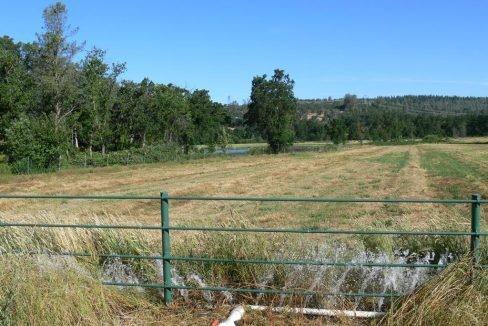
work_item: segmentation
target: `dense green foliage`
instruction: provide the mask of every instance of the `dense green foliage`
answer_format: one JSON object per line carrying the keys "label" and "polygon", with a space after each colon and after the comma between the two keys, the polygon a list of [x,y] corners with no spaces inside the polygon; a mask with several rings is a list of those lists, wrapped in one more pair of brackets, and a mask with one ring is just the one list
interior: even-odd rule
{"label": "dense green foliage", "polygon": [[[295,136],[296,140],[306,141],[330,140],[336,143],[340,143],[349,140],[395,141],[409,139],[417,139],[432,135],[439,137],[452,137],[481,136],[488,135],[488,98],[430,96],[418,96],[384,97],[373,99],[358,99],[354,96],[347,94],[343,100],[326,99],[322,100],[297,100],[297,113],[294,124]],[[242,118],[248,108],[244,105],[232,104],[232,120],[235,125],[235,130],[240,130]],[[247,138],[254,137],[251,133]]]}
{"label": "dense green foliage", "polygon": [[50,168],[58,164],[60,152],[65,153],[66,147],[51,148],[57,143],[70,144],[76,150],[87,150],[92,158],[94,151],[103,153],[134,148],[143,148],[147,145],[164,143],[169,148],[177,145],[186,153],[196,144],[205,144],[212,148],[219,144],[227,144],[227,133],[225,129],[230,122],[223,105],[212,101],[207,90],[190,91],[171,85],[157,84],[146,78],[140,82],[118,81],[118,77],[125,71],[125,64],[110,64],[105,61],[105,51],[94,48],[78,63],[74,58],[81,53],[83,46],[71,40],[77,29],[71,29],[67,22],[67,10],[64,4],[58,2],[46,8],[43,13],[44,24],[43,33],[38,35],[36,41],[31,43],[17,43],[7,35],[0,39],[0,143],[8,155],[10,164],[21,164],[27,158],[40,168]]}
{"label": "dense green foliage", "polygon": [[[16,172],[28,159],[40,169],[50,169],[59,163],[59,155],[70,154],[63,158],[76,157],[78,152],[88,152],[91,158],[96,153],[103,155],[109,152],[128,151],[149,146],[164,146],[170,150],[189,154],[196,145],[206,145],[211,149],[233,143],[267,141],[272,152],[284,151],[295,141],[330,140],[337,144],[352,140],[395,141],[429,136],[444,137],[488,135],[488,97],[410,96],[359,98],[352,94],[346,94],[343,99],[318,99],[296,100],[293,93],[294,81],[279,68],[269,80],[266,75],[255,77],[252,82],[252,90],[249,103],[223,105],[212,100],[207,90],[189,90],[170,84],[158,84],[146,78],[139,82],[119,79],[126,68],[123,63],[107,64],[104,51],[96,48],[83,53],[84,45],[72,40],[77,31],[67,23],[67,6],[58,2],[46,8],[43,13],[44,25],[42,31],[32,43],[16,42],[8,36],[0,37],[0,151],[6,153]],[[41,135],[43,131],[51,136]]]}
{"label": "dense green foliage", "polygon": [[167,144],[158,144],[154,145],[148,145],[143,148],[135,147],[123,150],[113,151],[105,153],[99,152],[87,152],[75,151],[66,156],[62,163],[63,166],[76,167],[100,167],[114,165],[122,165],[143,164],[170,161],[176,161],[197,158],[201,158],[207,156],[208,152],[204,150],[194,150],[189,154],[185,154],[183,150],[176,144],[171,145]]}
{"label": "dense green foliage", "polygon": [[[338,123],[345,126],[349,140],[362,140],[367,139],[379,141],[387,141],[403,139],[422,138],[428,135],[436,135],[442,137],[459,137],[488,135],[488,98],[433,96],[414,96],[380,97],[373,99],[358,99],[352,95],[347,94],[342,101],[324,100],[302,100],[298,102],[299,116],[295,125],[296,132],[299,139],[308,140],[317,140],[327,134],[333,139],[334,126]],[[336,124],[335,120],[343,120]]]}
{"label": "dense green foliage", "polygon": [[55,127],[53,120],[43,116],[35,118],[23,117],[13,122],[11,126],[6,132],[6,141],[8,145],[6,152],[9,161],[12,165],[12,171],[17,173],[24,172],[48,170],[59,165],[61,156],[67,147],[66,144],[66,136],[64,130]]}
{"label": "dense green foliage", "polygon": [[[463,115],[436,115],[424,113],[420,114],[385,108],[354,108],[331,117],[313,117],[309,119],[299,119],[295,125],[298,137],[304,140],[319,140],[324,139],[328,136],[333,141],[339,136],[342,141],[345,133],[347,140],[352,140],[395,141],[403,139],[410,139],[423,138],[429,135],[435,135],[439,137],[459,137],[488,135],[488,113],[475,113]],[[340,125],[341,131],[336,130]]]}
{"label": "dense green foliage", "polygon": [[267,141],[272,152],[277,153],[285,150],[293,144],[294,136],[293,124],[296,108],[296,101],[293,92],[294,81],[282,70],[276,69],[273,76],[268,80],[266,75],[254,77],[252,83],[251,98],[245,118],[246,124],[252,128],[255,127]]}

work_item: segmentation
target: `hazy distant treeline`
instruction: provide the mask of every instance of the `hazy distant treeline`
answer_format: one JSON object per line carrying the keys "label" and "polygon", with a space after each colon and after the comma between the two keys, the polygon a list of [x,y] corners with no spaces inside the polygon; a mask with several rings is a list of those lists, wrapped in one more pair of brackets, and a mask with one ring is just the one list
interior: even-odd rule
{"label": "hazy distant treeline", "polygon": [[[294,126],[296,140],[322,140],[331,139],[339,141],[368,139],[386,141],[403,139],[420,138],[430,135],[435,135],[441,137],[488,136],[488,97],[424,96],[412,96],[380,97],[372,99],[361,99],[347,93],[343,99],[314,99],[298,100],[296,118]],[[239,131],[243,136],[250,138],[254,137],[251,131],[247,130],[242,117],[247,108],[245,104],[230,103],[228,107],[236,133]]]}

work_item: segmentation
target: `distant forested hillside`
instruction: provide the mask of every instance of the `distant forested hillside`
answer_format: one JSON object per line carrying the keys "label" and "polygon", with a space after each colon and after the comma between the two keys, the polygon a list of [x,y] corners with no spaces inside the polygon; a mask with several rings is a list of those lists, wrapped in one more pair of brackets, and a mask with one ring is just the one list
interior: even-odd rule
{"label": "distant forested hillside", "polygon": [[[298,103],[297,110],[300,116],[309,117],[324,113],[338,111],[344,111],[348,108],[366,109],[371,108],[399,110],[403,112],[423,114],[450,115],[481,113],[488,111],[488,97],[470,97],[448,96],[422,95],[414,95],[368,98],[357,98],[353,95],[348,94],[344,98],[338,99],[327,98],[321,99],[298,99]],[[241,118],[246,110],[246,104],[237,104],[236,102],[226,105],[231,115],[235,119]]]}
{"label": "distant forested hillside", "polygon": [[337,109],[342,111],[348,108],[352,107],[364,109],[367,108],[377,108],[396,109],[411,113],[422,113],[448,115],[451,114],[458,114],[477,113],[488,110],[488,97],[469,97],[447,96],[421,95],[413,95],[371,98],[357,98],[353,95],[347,95],[342,99],[337,100],[325,99],[309,99],[299,100],[298,107],[302,113],[309,112],[320,112]]}
{"label": "distant forested hillside", "polygon": [[[444,137],[473,136],[488,135],[488,97],[467,97],[449,96],[415,95],[369,98],[359,98],[347,93],[342,99],[298,99],[297,104],[297,112],[295,126],[296,140],[318,140],[333,139],[339,142],[349,140],[360,140],[367,139],[383,141],[416,138],[422,138],[429,135]],[[253,138],[252,133],[243,134],[243,116],[247,109],[245,104],[233,103],[226,105],[235,128],[235,133],[240,132],[243,137]]]}

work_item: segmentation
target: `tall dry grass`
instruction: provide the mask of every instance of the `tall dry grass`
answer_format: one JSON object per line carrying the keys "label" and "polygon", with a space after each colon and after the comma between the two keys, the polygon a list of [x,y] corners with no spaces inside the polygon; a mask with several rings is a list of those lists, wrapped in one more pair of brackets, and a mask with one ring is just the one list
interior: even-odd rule
{"label": "tall dry grass", "polygon": [[5,325],[83,325],[136,323],[141,317],[140,312],[144,311],[146,320],[154,319],[159,308],[139,294],[133,291],[127,291],[121,292],[114,288],[105,287],[96,279],[92,277],[87,273],[81,273],[77,264],[71,265],[67,259],[54,260],[45,256],[36,257],[12,255],[1,255],[0,260],[0,324]]}
{"label": "tall dry grass", "polygon": [[469,256],[452,265],[439,275],[423,285],[411,295],[402,299],[392,306],[388,314],[381,320],[381,324],[390,325],[488,325],[488,270],[474,269]]}
{"label": "tall dry grass", "polygon": [[[99,254],[118,254],[151,255],[160,252],[160,236],[148,237],[146,233],[134,230],[78,229],[63,229],[10,227],[0,229],[0,250],[5,253],[0,256],[0,320],[6,324],[83,324],[104,323],[113,319],[132,324],[136,323],[134,315],[141,313],[148,316],[143,318],[161,321],[155,314],[162,306],[161,294],[157,291],[140,292],[102,286],[99,281],[104,278],[104,267],[115,262],[109,258],[100,258]],[[477,271],[474,286],[469,285],[469,264],[463,260],[423,287],[417,292],[391,309],[384,323],[393,324],[398,320],[400,324],[420,324],[431,321],[453,321],[458,315],[475,322],[482,321],[486,316],[486,272]],[[179,256],[192,256],[231,259],[327,259],[335,254],[334,239],[312,236],[307,238],[284,235],[222,234],[194,232],[185,237],[175,237],[173,243],[173,254]],[[209,286],[262,287],[326,291],[328,286],[338,279],[345,269],[324,269],[323,274],[320,267],[296,268],[276,265],[190,263],[174,262],[180,275],[198,274]],[[441,251],[447,248],[463,248],[467,243],[442,242],[442,238],[421,238],[414,242],[408,241],[403,237],[374,241],[370,238],[356,237],[345,241],[345,252],[367,251],[393,254],[392,250],[400,245]],[[259,300],[256,296],[239,295],[229,302],[223,295],[216,293],[212,305],[230,304],[244,302],[274,305],[286,304],[294,306],[326,306],[331,304],[350,309],[357,307],[354,300],[332,300],[328,298],[314,298],[307,301],[296,297],[262,296]],[[140,282],[160,282],[160,270],[153,260],[121,259],[121,264],[128,266]],[[187,302],[177,294],[176,299],[181,311],[164,311],[172,316],[177,315],[192,305],[205,306],[206,299],[202,292],[193,292]],[[343,291],[356,292],[361,270],[351,270],[343,285]],[[63,223],[48,214],[33,216],[23,222],[50,223]],[[89,253],[90,257],[70,258],[60,258],[53,254],[63,252]],[[447,308],[454,303],[456,312],[445,320],[443,310]],[[42,255],[11,255],[4,252],[26,253],[31,251],[46,253]],[[376,302],[365,303],[364,307],[375,308]],[[99,220],[93,219],[84,221],[100,225]],[[355,257],[343,256],[339,259],[345,261]],[[186,285],[199,285],[187,281]],[[371,286],[371,291],[379,290]],[[103,222],[108,223],[106,215]]]}

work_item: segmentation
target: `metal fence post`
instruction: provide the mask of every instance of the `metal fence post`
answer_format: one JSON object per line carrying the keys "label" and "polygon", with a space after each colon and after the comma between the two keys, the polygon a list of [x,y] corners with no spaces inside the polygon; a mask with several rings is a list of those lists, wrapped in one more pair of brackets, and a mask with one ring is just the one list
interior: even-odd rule
{"label": "metal fence post", "polygon": [[172,301],[172,289],[168,287],[172,286],[172,275],[170,239],[169,225],[169,205],[168,194],[165,192],[161,192],[161,215],[162,237],[162,245],[163,267],[163,276],[164,294],[164,298],[165,304],[170,304]]}
{"label": "metal fence post", "polygon": [[471,207],[471,233],[472,233],[470,241],[470,249],[473,259],[473,264],[478,266],[480,258],[480,237],[478,233],[480,232],[480,210],[481,202],[480,204],[481,196],[478,194],[473,194],[471,199],[476,202],[472,202]]}

